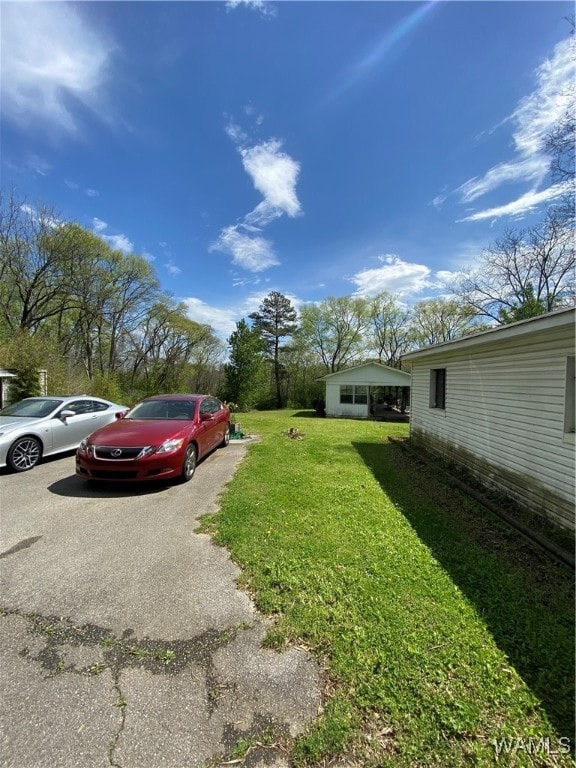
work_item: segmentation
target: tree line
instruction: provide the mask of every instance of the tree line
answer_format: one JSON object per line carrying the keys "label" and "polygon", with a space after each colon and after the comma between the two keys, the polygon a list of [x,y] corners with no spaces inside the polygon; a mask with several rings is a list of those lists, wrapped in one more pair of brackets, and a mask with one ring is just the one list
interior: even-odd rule
{"label": "tree line", "polygon": [[331,297],[295,308],[288,297],[273,290],[254,313],[240,320],[225,345],[210,325],[196,323],[187,316],[186,306],[162,290],[152,265],[145,257],[113,249],[103,238],[73,222],[65,221],[49,206],[33,208],[13,192],[0,194],[0,367],[18,373],[11,392],[14,398],[36,393],[39,369],[47,369],[51,393],[86,392],[130,404],[149,394],[165,392],[210,392],[243,408],[311,407],[322,395],[323,387],[316,381],[318,377],[371,359],[398,368],[403,354],[413,349],[444,342],[499,324],[510,323],[574,304],[575,284],[574,148],[575,144],[574,93],[567,94],[567,110],[543,144],[550,157],[550,178],[564,193],[532,228],[510,229],[484,250],[476,265],[447,288],[447,297],[421,301],[408,308],[397,296],[385,292],[370,298],[355,296]]}
{"label": "tree line", "polygon": [[152,265],[143,257],[113,249],[102,238],[73,222],[64,221],[49,206],[34,209],[11,193],[0,195],[0,367],[18,372],[28,383],[35,378],[30,373],[40,369],[49,369],[49,387],[51,392],[91,392],[122,402],[133,401],[155,392],[177,391],[185,386],[198,391],[213,390],[218,384],[218,372],[225,347],[210,326],[196,323],[188,318],[185,305],[176,301],[161,289]]}

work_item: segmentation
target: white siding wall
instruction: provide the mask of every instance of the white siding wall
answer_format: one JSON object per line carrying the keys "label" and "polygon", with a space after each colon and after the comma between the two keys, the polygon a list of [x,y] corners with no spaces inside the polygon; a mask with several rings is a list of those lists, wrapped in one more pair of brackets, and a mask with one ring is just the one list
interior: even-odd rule
{"label": "white siding wall", "polygon": [[[411,434],[417,439],[423,439],[438,450],[463,449],[463,463],[474,465],[466,457],[466,451],[478,458],[483,472],[488,468],[490,483],[510,493],[527,506],[555,517],[563,526],[574,527],[574,434],[564,434],[566,358],[574,353],[574,328],[562,327],[545,333],[529,335],[502,343],[495,342],[461,351],[454,349],[437,356],[413,361],[411,404]],[[430,369],[446,368],[446,409],[429,408]]]}
{"label": "white siding wall", "polygon": [[340,403],[340,386],[345,383],[340,381],[336,382],[326,381],[326,416],[336,416],[354,418],[367,418],[368,414],[368,404]]}

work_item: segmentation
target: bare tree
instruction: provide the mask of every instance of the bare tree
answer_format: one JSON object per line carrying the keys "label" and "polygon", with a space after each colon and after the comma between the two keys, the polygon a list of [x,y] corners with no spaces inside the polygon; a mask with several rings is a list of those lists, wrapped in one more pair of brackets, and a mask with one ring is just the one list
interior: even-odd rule
{"label": "bare tree", "polygon": [[[563,102],[563,112],[553,128],[545,139],[543,148],[550,158],[550,176],[553,182],[560,185],[564,192],[560,200],[554,207],[556,217],[564,221],[567,226],[574,228],[576,216],[576,194],[575,171],[576,149],[576,83],[572,78],[559,97]],[[570,42],[572,57],[576,58],[576,34],[575,15],[564,18],[571,25],[571,35]]]}
{"label": "bare tree", "polygon": [[509,230],[484,252],[479,267],[468,274],[453,291],[461,295],[463,301],[477,313],[501,324],[515,318],[541,314],[573,303],[575,286],[575,252],[573,231],[562,216],[557,216],[555,210],[550,210],[542,223],[523,231]]}
{"label": "bare tree", "polygon": [[573,182],[575,174],[575,152],[576,130],[576,115],[574,107],[574,97],[572,97],[572,103],[566,110],[560,121],[546,139],[545,148],[551,158],[550,172],[554,181],[561,182]]}

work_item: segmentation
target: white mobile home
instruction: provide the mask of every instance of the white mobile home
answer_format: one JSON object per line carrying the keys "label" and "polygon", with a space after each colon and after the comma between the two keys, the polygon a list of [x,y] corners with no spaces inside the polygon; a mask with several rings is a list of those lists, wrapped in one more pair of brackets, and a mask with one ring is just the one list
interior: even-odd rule
{"label": "white mobile home", "polygon": [[415,351],[402,357],[412,363],[411,415],[410,440],[463,466],[486,485],[509,496],[528,509],[552,519],[564,528],[574,529],[575,504],[575,309],[566,309]]}
{"label": "white mobile home", "polygon": [[375,405],[393,391],[407,403],[408,398],[407,393],[410,387],[410,374],[400,370],[386,366],[376,362],[371,362],[328,374],[317,380],[326,382],[326,390],[325,403],[326,416],[333,417],[368,418],[372,415]]}

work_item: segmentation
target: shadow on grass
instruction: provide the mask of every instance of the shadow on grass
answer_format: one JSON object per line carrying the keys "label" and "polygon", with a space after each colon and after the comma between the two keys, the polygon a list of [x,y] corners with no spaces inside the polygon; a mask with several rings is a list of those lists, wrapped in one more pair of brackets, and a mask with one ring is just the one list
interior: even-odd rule
{"label": "shadow on grass", "polygon": [[574,737],[574,577],[567,568],[552,561],[513,530],[467,496],[443,483],[428,469],[401,453],[398,447],[391,444],[354,442],[354,447],[383,489],[453,581],[473,604],[501,650],[541,702],[559,735]]}

